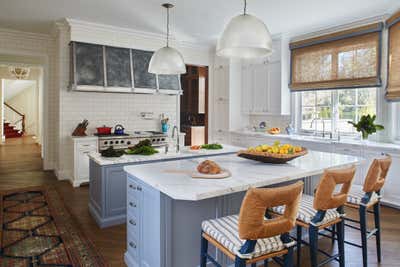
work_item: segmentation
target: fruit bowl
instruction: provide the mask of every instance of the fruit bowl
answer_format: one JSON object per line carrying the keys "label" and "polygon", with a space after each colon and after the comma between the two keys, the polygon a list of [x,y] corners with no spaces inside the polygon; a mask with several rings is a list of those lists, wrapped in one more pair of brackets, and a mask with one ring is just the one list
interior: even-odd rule
{"label": "fruit bowl", "polygon": [[257,161],[265,163],[279,164],[283,164],[294,159],[307,154],[308,153],[307,149],[303,147],[301,151],[300,152],[296,152],[292,154],[281,154],[265,152],[243,150],[240,151],[236,154],[240,157]]}

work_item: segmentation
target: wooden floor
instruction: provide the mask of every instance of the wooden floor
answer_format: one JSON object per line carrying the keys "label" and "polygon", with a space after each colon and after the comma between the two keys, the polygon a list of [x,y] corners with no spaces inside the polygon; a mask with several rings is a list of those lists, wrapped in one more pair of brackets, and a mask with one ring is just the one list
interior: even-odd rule
{"label": "wooden floor", "polygon": [[[75,189],[67,181],[58,181],[53,172],[46,171],[42,171],[42,162],[40,156],[40,148],[30,136],[24,138],[10,139],[4,144],[0,145],[0,190],[11,189],[30,186],[43,185],[54,185],[63,197],[67,206],[80,224],[83,231],[92,241],[112,267],[125,266],[123,259],[123,255],[125,250],[125,239],[126,229],[124,225],[103,229],[98,228],[88,211],[88,185]],[[383,260],[381,264],[377,264],[375,249],[375,240],[370,238],[369,247],[369,266],[400,266],[400,211],[386,207],[382,207],[382,248]],[[362,266],[362,258],[360,249],[350,246],[346,246],[346,266]],[[359,233],[353,230],[346,229],[346,239],[359,242]],[[319,240],[320,247],[329,250],[333,249],[329,240]],[[309,266],[307,246],[302,249],[304,257],[301,266]],[[354,211],[346,210],[347,214],[354,215]],[[338,263],[332,263],[325,266],[338,266]]]}

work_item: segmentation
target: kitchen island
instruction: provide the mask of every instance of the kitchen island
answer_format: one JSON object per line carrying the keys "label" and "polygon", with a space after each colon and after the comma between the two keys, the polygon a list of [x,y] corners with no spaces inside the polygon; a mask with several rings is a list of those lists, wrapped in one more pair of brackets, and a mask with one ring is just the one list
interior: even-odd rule
{"label": "kitchen island", "polygon": [[167,154],[162,147],[158,153],[150,156],[140,155],[126,155],[116,158],[106,158],[101,156],[100,153],[92,152],[88,154],[89,158],[89,212],[95,220],[98,225],[102,228],[125,223],[126,221],[126,175],[123,169],[126,166],[137,166],[142,164],[153,163],[153,167],[157,168],[157,164],[164,161],[173,161],[182,159],[202,157],[206,156],[211,157],[221,155],[233,154],[241,149],[238,147],[223,145],[223,149],[213,150],[208,150],[204,149],[198,150],[191,150],[187,147],[182,148],[179,153],[171,150]]}
{"label": "kitchen island", "polygon": [[[216,156],[212,160],[231,172],[231,177],[223,179],[194,179],[189,175],[204,158],[200,158],[124,167],[128,177],[127,194],[128,198],[127,239],[127,251],[125,255],[125,263],[130,266],[192,267],[199,265],[201,222],[205,220],[238,213],[246,190],[251,187],[260,187],[273,186],[321,174],[325,168],[343,167],[353,164],[358,164],[362,159],[357,157],[331,153],[310,151],[307,155],[285,164],[278,165],[266,164],[240,158],[235,155]],[[224,267],[230,263],[228,259],[220,254],[214,255]],[[216,250],[210,249],[211,254]]]}

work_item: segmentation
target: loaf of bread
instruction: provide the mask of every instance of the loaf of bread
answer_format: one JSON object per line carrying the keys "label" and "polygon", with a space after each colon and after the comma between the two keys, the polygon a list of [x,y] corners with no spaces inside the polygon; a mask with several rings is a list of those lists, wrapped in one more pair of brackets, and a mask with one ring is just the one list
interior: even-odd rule
{"label": "loaf of bread", "polygon": [[204,160],[206,161],[201,162],[197,167],[198,172],[205,174],[217,174],[221,173],[221,169],[219,165],[213,161],[209,160]]}

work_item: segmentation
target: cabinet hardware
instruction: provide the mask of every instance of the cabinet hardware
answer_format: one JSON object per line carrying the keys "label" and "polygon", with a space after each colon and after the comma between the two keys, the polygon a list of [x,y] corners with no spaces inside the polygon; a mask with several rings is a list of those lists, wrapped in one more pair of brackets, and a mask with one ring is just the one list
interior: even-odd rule
{"label": "cabinet hardware", "polygon": [[132,202],[129,202],[129,205],[132,207],[136,208],[138,206]]}
{"label": "cabinet hardware", "polygon": [[131,184],[130,183],[129,188],[130,188],[134,190],[138,188],[136,187]]}
{"label": "cabinet hardware", "polygon": [[142,187],[138,186],[137,185],[136,190],[141,191],[142,191]]}
{"label": "cabinet hardware", "polygon": [[136,249],[136,244],[132,242],[129,242],[129,246],[135,249]]}
{"label": "cabinet hardware", "polygon": [[136,226],[136,222],[133,220],[129,220],[129,223],[132,225]]}

